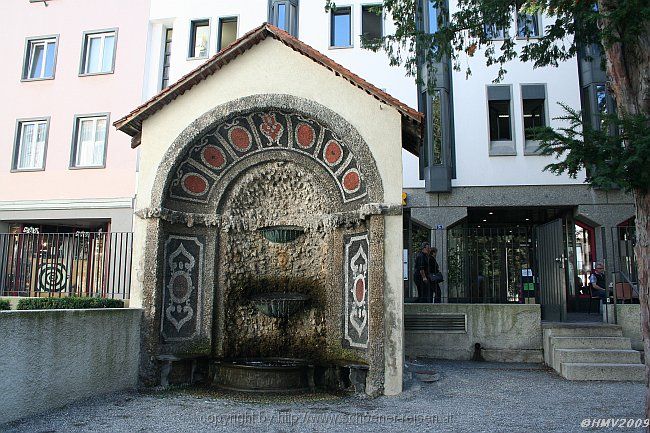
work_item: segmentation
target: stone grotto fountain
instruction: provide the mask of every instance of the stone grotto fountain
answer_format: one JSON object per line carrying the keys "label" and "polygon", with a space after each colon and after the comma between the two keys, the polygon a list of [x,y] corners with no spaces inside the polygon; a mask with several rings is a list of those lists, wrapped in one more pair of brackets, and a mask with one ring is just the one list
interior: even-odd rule
{"label": "stone grotto fountain", "polygon": [[[262,26],[114,125],[134,137],[132,145],[140,147],[140,166],[136,204],[132,304],[143,308],[140,381],[147,386],[194,383],[247,392],[346,390],[372,395],[400,393],[402,372],[402,302],[401,143],[405,140],[417,141],[420,117],[400,103],[342,68],[336,75],[311,48],[272,27]],[[307,86],[306,79],[319,81]]]}

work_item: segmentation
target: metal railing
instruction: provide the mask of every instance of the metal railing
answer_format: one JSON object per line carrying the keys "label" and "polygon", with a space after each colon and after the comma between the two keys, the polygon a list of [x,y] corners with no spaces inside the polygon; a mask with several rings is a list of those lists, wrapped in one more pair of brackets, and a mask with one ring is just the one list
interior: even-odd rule
{"label": "metal railing", "polygon": [[448,230],[447,251],[447,297],[443,296],[443,302],[458,303],[517,303],[534,302],[537,292],[533,277],[536,273],[532,229],[527,227],[471,228],[458,227]]}
{"label": "metal railing", "polygon": [[636,258],[634,248],[636,244],[636,233],[635,226],[618,226],[612,228],[612,236],[614,255],[614,260],[612,272],[613,282],[613,295],[615,303],[639,303],[638,271]]}
{"label": "metal railing", "polygon": [[32,297],[65,296],[93,296],[124,299],[129,299],[133,238],[131,233],[80,232],[73,233],[42,233],[0,234],[0,296],[28,296]]}

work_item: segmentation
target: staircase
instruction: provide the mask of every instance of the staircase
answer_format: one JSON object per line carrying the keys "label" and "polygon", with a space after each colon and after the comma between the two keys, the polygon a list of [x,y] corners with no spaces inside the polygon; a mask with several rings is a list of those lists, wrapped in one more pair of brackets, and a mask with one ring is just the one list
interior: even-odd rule
{"label": "staircase", "polygon": [[547,365],[553,368],[563,377],[569,380],[645,381],[645,366],[641,363],[640,352],[632,349],[630,339],[623,336],[621,326],[608,324],[594,323],[548,323],[543,325],[544,360]]}

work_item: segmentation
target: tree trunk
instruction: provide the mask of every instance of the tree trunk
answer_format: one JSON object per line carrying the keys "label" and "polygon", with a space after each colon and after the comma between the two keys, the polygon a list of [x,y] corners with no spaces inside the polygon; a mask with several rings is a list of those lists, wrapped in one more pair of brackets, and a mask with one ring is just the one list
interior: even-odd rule
{"label": "tree trunk", "polygon": [[638,273],[638,281],[640,298],[641,324],[645,354],[646,374],[646,395],[645,418],[650,418],[650,388],[648,388],[650,381],[650,306],[649,302],[650,294],[650,289],[648,280],[650,272],[650,241],[649,237],[650,227],[650,194],[642,191],[635,191],[636,219],[636,241],[635,252],[637,261]]}

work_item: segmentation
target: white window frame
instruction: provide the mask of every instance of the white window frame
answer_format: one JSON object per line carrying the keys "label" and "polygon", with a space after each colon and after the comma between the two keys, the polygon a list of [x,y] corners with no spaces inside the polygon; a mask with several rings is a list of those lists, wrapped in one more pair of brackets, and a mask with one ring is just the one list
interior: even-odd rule
{"label": "white window frame", "polygon": [[[542,14],[538,12],[535,14],[537,17],[538,31],[538,35],[532,35],[528,36],[519,34],[519,18],[520,14],[517,10],[515,13],[515,28],[517,39],[521,40],[532,39],[538,39],[543,37],[544,31],[543,23],[542,18]],[[530,14],[521,14],[527,16],[533,16]]]}
{"label": "white window frame", "polygon": [[[45,169],[45,163],[46,159],[50,117],[39,117],[41,118],[18,119],[16,123],[16,134],[14,143],[14,154],[12,160],[11,172],[36,171],[41,171]],[[36,144],[38,126],[38,125],[45,124],[45,135],[41,160],[39,165],[34,165],[27,167],[20,167],[19,165],[23,151],[23,131],[25,126],[30,125],[35,125],[36,132],[33,136],[33,144]]]}
{"label": "white window frame", "polygon": [[[54,79],[56,70],[56,64],[58,48],[58,35],[49,35],[51,36],[31,37],[26,39],[26,45],[23,66],[22,81],[33,81]],[[34,59],[34,53],[35,47],[40,45],[44,46],[44,51],[43,64],[39,75],[35,77],[29,77]],[[50,43],[54,43],[54,54],[52,75],[47,77],[43,76],[44,75],[48,57],[47,45]]]}
{"label": "white window frame", "polygon": [[[117,29],[107,29],[104,30],[84,32],[83,36],[82,51],[79,76],[110,74],[114,73],[116,55],[118,38]],[[99,38],[101,40],[99,53],[98,55],[100,64],[99,71],[95,72],[90,72],[88,71],[90,59],[90,40]],[[111,66],[109,70],[105,71],[103,69],[105,65],[103,63],[104,59],[105,39],[109,36],[115,37],[114,38],[113,56],[111,58]]]}
{"label": "white window frame", "polygon": [[[105,168],[107,155],[108,136],[110,124],[110,113],[94,113],[96,114],[75,115],[74,120],[73,134],[71,150],[70,169],[82,169]],[[105,120],[106,124],[105,133],[103,139],[103,144],[102,161],[98,164],[80,164],[78,155],[80,147],[81,122],[91,120],[93,121],[93,138],[96,134],[98,120]]]}
{"label": "white window frame", "polygon": [[[190,22],[189,37],[189,44],[187,54],[187,60],[194,60],[205,59],[210,57],[210,40],[212,36],[212,28],[211,30],[212,20],[209,18],[200,18],[196,19],[192,19]],[[204,26],[203,22],[207,22],[208,33],[206,49],[206,53],[205,56],[197,56],[195,51],[196,43],[196,37],[195,33],[198,23],[202,27]]]}
{"label": "white window frame", "polygon": [[372,2],[368,3],[360,3],[359,24],[360,33],[359,37],[361,38],[363,34],[363,16],[364,8],[370,8],[378,6],[382,8],[382,12],[380,17],[381,23],[381,37],[383,38],[385,35],[385,12],[383,8],[383,3],[377,2]]}
{"label": "white window frame", "polygon": [[348,9],[350,17],[349,21],[350,23],[350,45],[344,45],[340,46],[332,45],[332,39],[334,27],[333,24],[335,12],[334,10],[330,10],[329,17],[328,47],[330,49],[348,49],[354,47],[354,38],[355,40],[354,31],[354,5],[350,4],[342,4],[340,5],[336,5],[336,9]]}

